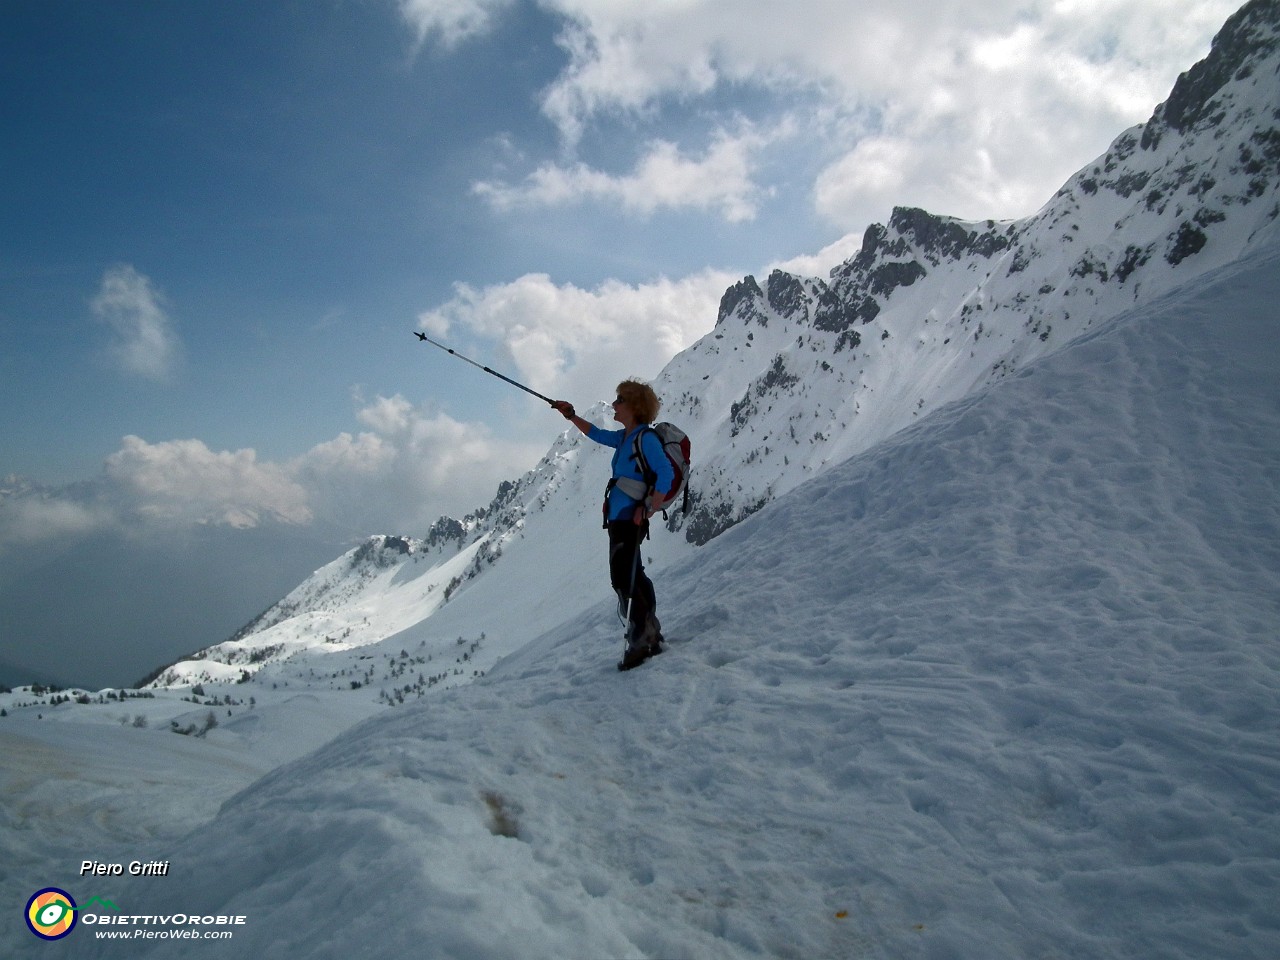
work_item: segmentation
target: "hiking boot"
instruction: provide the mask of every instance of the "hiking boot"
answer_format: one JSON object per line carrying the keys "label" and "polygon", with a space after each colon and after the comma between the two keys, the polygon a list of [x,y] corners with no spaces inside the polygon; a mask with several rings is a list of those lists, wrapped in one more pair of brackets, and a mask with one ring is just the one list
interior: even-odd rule
{"label": "hiking boot", "polygon": [[617,665],[618,671],[627,671],[640,665],[648,659],[661,651],[649,645],[629,645],[626,649],[622,660]]}
{"label": "hiking boot", "polygon": [[618,664],[619,670],[629,670],[642,663],[648,658],[660,654],[663,650],[660,624],[656,616],[649,613],[643,627],[633,623],[629,625],[625,635],[627,644],[623,659]]}
{"label": "hiking boot", "polygon": [[656,616],[649,614],[643,628],[634,640],[637,644],[656,648],[660,646],[662,639],[659,622]]}

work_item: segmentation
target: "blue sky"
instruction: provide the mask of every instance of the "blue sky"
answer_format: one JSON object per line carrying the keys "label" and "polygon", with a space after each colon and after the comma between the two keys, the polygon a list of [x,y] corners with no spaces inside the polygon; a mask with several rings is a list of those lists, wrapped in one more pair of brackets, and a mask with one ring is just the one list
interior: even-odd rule
{"label": "blue sky", "polygon": [[0,561],[34,544],[108,538],[132,548],[192,529],[417,533],[441,513],[457,514],[487,502],[498,482],[532,465],[563,425],[535,401],[412,339],[426,325],[464,351],[548,393],[583,403],[607,397],[620,375],[648,375],[710,328],[726,285],[779,264],[819,275],[854,251],[865,228],[901,203],[974,219],[1027,216],[1123,129],[1146,118],[1238,4],[1213,0],[1184,3],[1171,19],[1166,0],[994,0],[984,3],[832,0],[275,0],[178,2],[10,0],[0,4],[0,403]]}

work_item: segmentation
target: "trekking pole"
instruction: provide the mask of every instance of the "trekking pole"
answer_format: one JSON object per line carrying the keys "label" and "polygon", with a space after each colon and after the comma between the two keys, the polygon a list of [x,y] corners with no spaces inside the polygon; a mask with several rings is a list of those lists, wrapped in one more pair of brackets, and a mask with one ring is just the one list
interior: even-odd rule
{"label": "trekking pole", "polygon": [[641,559],[641,548],[644,541],[649,536],[647,518],[643,524],[643,530],[637,539],[633,560],[625,616],[623,621],[628,641],[632,639],[631,613]]}
{"label": "trekking pole", "polygon": [[429,343],[501,380],[506,382],[554,406],[555,401],[515,380],[458,353],[454,350],[431,338],[425,333],[415,331],[415,335],[422,341]]}
{"label": "trekking pole", "polygon": [[625,635],[629,645],[634,638],[631,619],[632,604],[634,600],[638,571],[640,564],[640,551],[642,540],[637,540],[634,555],[624,623]]}

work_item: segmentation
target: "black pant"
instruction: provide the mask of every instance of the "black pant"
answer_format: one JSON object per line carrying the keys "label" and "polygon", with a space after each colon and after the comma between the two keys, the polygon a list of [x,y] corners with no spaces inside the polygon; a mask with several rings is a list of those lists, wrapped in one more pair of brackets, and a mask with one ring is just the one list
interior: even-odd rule
{"label": "black pant", "polygon": [[[612,586],[619,596],[621,614],[625,616],[627,600],[630,600],[630,621],[633,626],[632,635],[638,636],[656,608],[656,598],[652,583],[645,573],[639,547],[647,530],[647,525],[638,525],[630,520],[608,522],[610,579]],[[632,588],[634,570],[634,591]]]}

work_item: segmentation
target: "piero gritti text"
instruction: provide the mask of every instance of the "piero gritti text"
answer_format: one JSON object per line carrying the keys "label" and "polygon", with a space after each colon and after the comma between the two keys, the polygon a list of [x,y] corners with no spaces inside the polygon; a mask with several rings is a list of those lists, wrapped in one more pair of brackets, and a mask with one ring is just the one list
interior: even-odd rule
{"label": "piero gritti text", "polygon": [[126,865],[118,863],[107,863],[94,860],[85,860],[81,862],[80,876],[122,876],[126,874],[133,876],[143,876],[161,877],[168,876],[170,861],[133,861]]}

